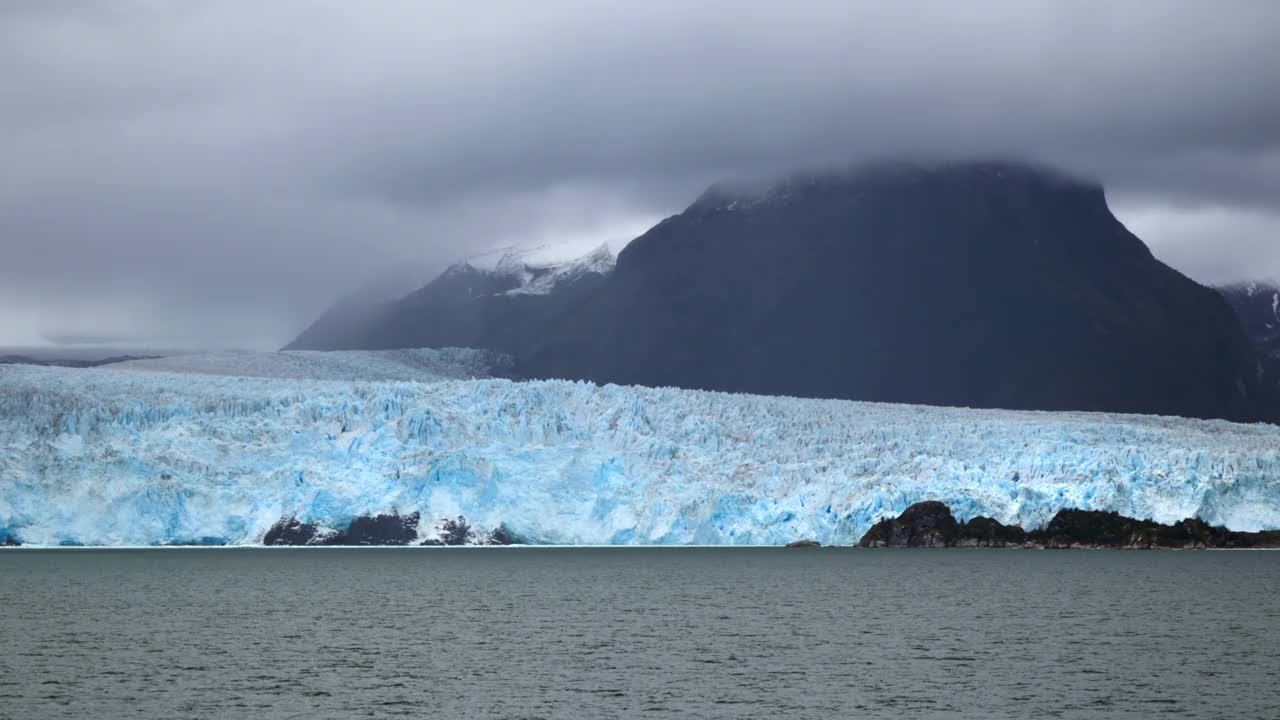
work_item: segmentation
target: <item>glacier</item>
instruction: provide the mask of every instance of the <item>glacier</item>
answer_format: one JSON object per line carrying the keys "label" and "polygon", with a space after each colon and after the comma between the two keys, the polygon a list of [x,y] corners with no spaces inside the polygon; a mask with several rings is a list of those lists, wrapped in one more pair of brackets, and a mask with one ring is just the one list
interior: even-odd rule
{"label": "glacier", "polygon": [[351,369],[400,362],[388,356],[271,353],[152,361],[88,369],[0,365],[0,534],[34,545],[256,544],[282,516],[336,528],[361,514],[421,512],[423,525],[462,514],[478,529],[504,526],[529,542],[563,544],[779,544],[806,537],[830,544],[855,543],[872,524],[924,499],[945,501],[962,521],[981,514],[1032,529],[1065,508],[1109,510],[1168,523],[1191,515],[1238,530],[1280,529],[1280,427],[1144,416],[961,409],[743,395],[675,389],[482,378],[486,361],[461,351],[409,351],[408,371],[391,369],[389,381],[351,380]]}
{"label": "glacier", "polygon": [[238,375],[252,377],[380,381],[430,381],[489,377],[510,369],[511,358],[491,351],[461,348],[369,351],[321,351],[299,350],[268,352],[241,350],[181,354],[132,360],[112,364],[111,369],[129,369],[217,375]]}

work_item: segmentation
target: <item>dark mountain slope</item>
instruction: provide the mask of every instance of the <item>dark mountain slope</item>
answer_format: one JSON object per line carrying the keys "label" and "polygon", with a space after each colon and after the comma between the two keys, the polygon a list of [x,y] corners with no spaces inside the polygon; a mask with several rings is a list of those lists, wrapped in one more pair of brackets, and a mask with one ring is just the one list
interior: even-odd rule
{"label": "dark mountain slope", "polygon": [[1235,285],[1219,289],[1235,311],[1246,333],[1254,344],[1259,356],[1259,377],[1271,390],[1280,392],[1280,287],[1271,284],[1254,282]]}
{"label": "dark mountain slope", "polygon": [[390,301],[365,301],[350,297],[341,299],[329,308],[282,350],[341,350],[364,349],[368,347],[367,333],[369,329],[387,313],[394,304]]}
{"label": "dark mountain slope", "polygon": [[933,167],[887,164],[841,173],[797,177],[757,194],[712,188],[684,212],[660,223],[621,252],[615,272],[589,299],[539,329],[540,345],[518,359],[527,375],[760,393],[986,407],[1100,410],[1251,419],[1261,414],[1252,347],[1223,297],[1162,264],[1111,214],[1100,186],[1019,164],[970,163]]}
{"label": "dark mountain slope", "polygon": [[400,299],[363,310],[365,317],[346,316],[330,322],[323,318],[292,342],[286,349],[384,349],[414,347],[468,347],[494,350],[518,356],[528,353],[547,334],[548,326],[565,311],[596,292],[614,266],[614,255],[603,247],[577,259],[548,263],[527,262],[518,252],[511,252],[494,268],[479,268],[463,262],[453,266],[424,286]]}
{"label": "dark mountain slope", "polygon": [[340,298],[288,345],[283,350],[338,350],[365,349],[367,345],[367,332],[393,308],[396,299],[421,286],[424,278],[433,278],[440,272],[440,266],[408,266],[382,273],[353,292]]}
{"label": "dark mountain slope", "polygon": [[1236,312],[1246,333],[1258,347],[1269,353],[1280,353],[1280,287],[1270,284],[1253,282],[1224,287],[1219,290]]}

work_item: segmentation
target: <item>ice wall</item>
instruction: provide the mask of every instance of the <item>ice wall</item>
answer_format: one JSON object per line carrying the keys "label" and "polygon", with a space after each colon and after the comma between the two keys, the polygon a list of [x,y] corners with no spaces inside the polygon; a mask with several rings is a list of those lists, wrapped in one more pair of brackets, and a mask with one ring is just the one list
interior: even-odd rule
{"label": "ice wall", "polygon": [[1026,526],[1041,525],[1062,507],[1104,509],[1167,522],[1193,515],[1243,531],[1280,527],[1280,427],[1151,417],[971,410],[797,399],[547,381],[355,382],[181,374],[134,370],[0,367],[0,530],[31,544],[146,544],[196,541],[254,543],[282,515],[337,526],[356,514],[419,511],[428,519],[463,514],[480,529],[504,524],[525,538],[548,543],[780,543],[804,537],[837,544],[856,541],[875,521],[922,499],[942,499],[963,519],[981,514]]}

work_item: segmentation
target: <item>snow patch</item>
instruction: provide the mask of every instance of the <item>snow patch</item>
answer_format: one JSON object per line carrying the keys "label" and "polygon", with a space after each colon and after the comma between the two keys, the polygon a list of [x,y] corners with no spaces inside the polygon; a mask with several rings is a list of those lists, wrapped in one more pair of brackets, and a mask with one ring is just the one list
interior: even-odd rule
{"label": "snow patch", "polygon": [[466,268],[515,279],[516,286],[503,294],[510,295],[546,295],[564,283],[574,281],[592,273],[607,275],[612,272],[617,258],[608,243],[603,243],[583,254],[580,247],[560,245],[541,245],[528,248],[506,247],[472,257],[454,266],[450,270]]}

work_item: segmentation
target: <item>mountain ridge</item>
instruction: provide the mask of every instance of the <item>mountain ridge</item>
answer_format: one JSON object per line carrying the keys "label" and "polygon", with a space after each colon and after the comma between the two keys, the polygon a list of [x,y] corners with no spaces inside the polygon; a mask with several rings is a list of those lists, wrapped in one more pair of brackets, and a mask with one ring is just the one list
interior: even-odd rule
{"label": "mountain ridge", "polygon": [[561,305],[575,300],[612,273],[616,259],[606,243],[583,254],[546,244],[526,248],[506,247],[466,258],[453,264],[423,286],[395,300],[364,310],[364,316],[349,315],[339,320],[351,320],[343,326],[328,325],[324,334],[310,328],[283,349],[288,350],[391,349],[417,347],[470,347],[518,354],[537,339],[531,335],[542,318],[552,315]]}
{"label": "mountain ridge", "polygon": [[940,405],[1050,410],[1089,410],[1258,420],[1275,410],[1257,375],[1255,352],[1225,298],[1164,264],[1110,212],[1102,185],[1034,164],[985,161],[929,164],[888,162],[793,175],[772,185],[717,183],[679,213],[662,220],[620,251],[611,272],[591,273],[588,281],[503,304],[511,287],[482,274],[438,279],[398,302],[397,320],[383,323],[364,347],[470,346],[510,353],[522,376],[740,392]]}

